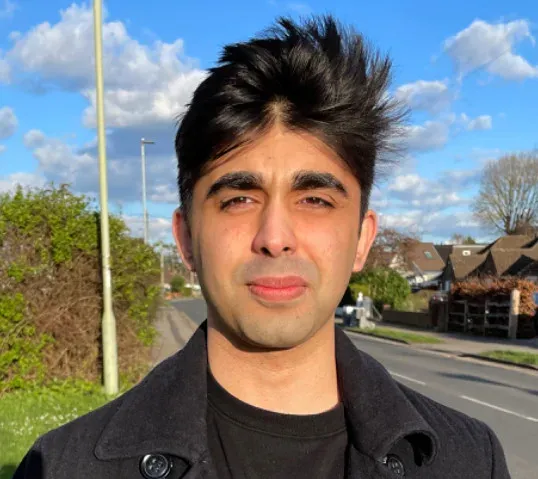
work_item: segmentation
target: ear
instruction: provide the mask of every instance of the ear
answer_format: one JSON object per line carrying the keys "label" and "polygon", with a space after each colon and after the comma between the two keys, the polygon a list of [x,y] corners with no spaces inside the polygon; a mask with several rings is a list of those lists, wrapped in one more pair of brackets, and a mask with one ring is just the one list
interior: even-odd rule
{"label": "ear", "polygon": [[365,215],[361,226],[361,230],[354,262],[352,272],[358,272],[362,270],[366,261],[369,252],[372,246],[376,236],[378,227],[378,218],[375,212],[368,210]]}
{"label": "ear", "polygon": [[174,212],[172,225],[174,237],[178,251],[184,263],[189,269],[189,270],[194,272],[195,268],[192,244],[192,238],[186,215],[181,208],[177,208]]}

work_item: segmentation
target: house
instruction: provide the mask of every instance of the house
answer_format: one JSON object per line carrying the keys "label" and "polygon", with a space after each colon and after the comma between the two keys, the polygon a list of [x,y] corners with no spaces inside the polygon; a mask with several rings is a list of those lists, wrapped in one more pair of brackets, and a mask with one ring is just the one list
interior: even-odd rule
{"label": "house", "polygon": [[388,263],[389,267],[399,272],[402,276],[406,278],[412,288],[419,288],[437,284],[439,278],[443,272],[445,264],[435,247],[433,243],[423,242],[418,242],[411,247],[406,261],[396,255],[392,257]]}
{"label": "house", "polygon": [[449,244],[435,245],[435,247],[441,257],[445,265],[448,263],[449,255],[454,254],[459,257],[467,257],[477,253],[484,249],[488,245],[484,244],[474,244],[470,245],[466,244],[457,244],[453,245]]}
{"label": "house", "polygon": [[519,276],[538,283],[538,239],[525,235],[511,235],[501,237],[486,246],[482,246],[478,251],[470,249],[468,253],[463,254],[465,250],[461,249],[458,251],[454,250],[449,254],[445,269],[440,278],[441,284],[444,290],[449,290],[451,282],[463,280],[469,277],[492,276],[500,277],[507,276]]}

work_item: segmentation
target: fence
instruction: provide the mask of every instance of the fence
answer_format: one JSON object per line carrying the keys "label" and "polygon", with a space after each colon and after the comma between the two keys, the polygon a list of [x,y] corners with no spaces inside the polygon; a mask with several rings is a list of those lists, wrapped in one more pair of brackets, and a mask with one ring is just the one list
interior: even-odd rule
{"label": "fence", "polygon": [[509,300],[504,301],[494,300],[476,301],[478,300],[468,299],[451,300],[448,315],[447,329],[450,331],[457,331],[477,333],[487,335],[492,332],[504,332],[507,337],[515,339],[517,332],[519,309],[519,291],[513,290]]}

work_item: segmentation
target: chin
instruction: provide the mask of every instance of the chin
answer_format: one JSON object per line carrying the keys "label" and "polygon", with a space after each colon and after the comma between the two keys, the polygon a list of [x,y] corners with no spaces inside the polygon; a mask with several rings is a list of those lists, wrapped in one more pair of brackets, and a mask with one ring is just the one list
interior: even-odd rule
{"label": "chin", "polygon": [[281,316],[275,319],[265,318],[259,317],[253,320],[249,318],[240,318],[237,322],[239,333],[243,340],[251,345],[259,348],[275,350],[293,348],[304,343],[316,333],[320,326],[316,327],[316,323],[311,316],[303,318],[295,316],[291,317],[287,315]]}

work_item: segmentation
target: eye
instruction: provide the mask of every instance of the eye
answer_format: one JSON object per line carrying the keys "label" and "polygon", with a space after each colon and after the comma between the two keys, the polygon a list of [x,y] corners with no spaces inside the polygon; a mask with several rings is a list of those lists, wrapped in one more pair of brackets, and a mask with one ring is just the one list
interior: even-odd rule
{"label": "eye", "polygon": [[251,199],[245,196],[238,196],[240,197],[235,197],[231,199],[223,201],[220,202],[220,210],[224,210],[230,207],[238,205],[245,204]]}
{"label": "eye", "polygon": [[321,198],[317,197],[308,197],[303,200],[312,205],[318,207],[322,207],[333,208],[333,205],[329,202]]}

